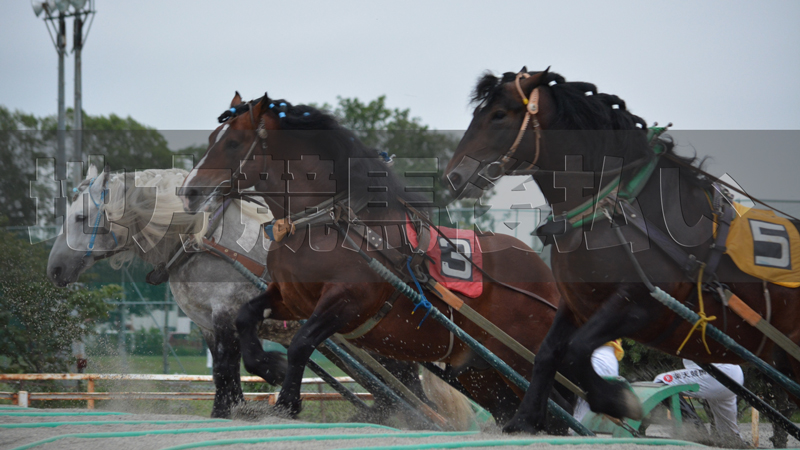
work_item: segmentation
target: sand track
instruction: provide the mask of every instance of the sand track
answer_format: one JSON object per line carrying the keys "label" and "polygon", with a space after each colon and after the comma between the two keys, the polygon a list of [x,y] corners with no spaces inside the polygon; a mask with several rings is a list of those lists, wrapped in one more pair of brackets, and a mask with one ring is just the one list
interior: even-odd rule
{"label": "sand track", "polygon": [[[271,450],[299,448],[305,450],[397,446],[412,448],[427,447],[432,444],[462,443],[474,448],[491,448],[480,445],[479,441],[503,441],[502,449],[552,447],[544,442],[554,436],[503,435],[494,427],[478,433],[458,433],[434,434],[427,432],[399,430],[386,427],[352,424],[310,424],[267,416],[256,422],[211,420],[205,417],[155,414],[87,415],[87,410],[46,410],[25,409],[0,409],[0,449],[13,449],[38,442],[52,440],[32,448],[44,450],[57,449],[91,450],[98,449],[160,449],[202,442],[249,439],[254,440],[270,440],[258,443],[241,443],[206,448],[243,449],[267,448]],[[609,445],[583,444],[581,438],[572,438],[577,444],[567,444],[570,449],[606,448],[611,449],[654,449],[687,448],[679,445],[654,446],[628,443],[618,440]],[[769,444],[770,429],[764,424],[765,428],[761,436],[762,447]],[[57,422],[66,424],[55,426],[19,427],[24,424],[44,424]],[[540,442],[532,445],[520,446],[515,443],[529,443],[532,439]],[[40,413],[79,414],[75,415],[31,415]],[[789,446],[798,446],[797,441],[790,441]]]}

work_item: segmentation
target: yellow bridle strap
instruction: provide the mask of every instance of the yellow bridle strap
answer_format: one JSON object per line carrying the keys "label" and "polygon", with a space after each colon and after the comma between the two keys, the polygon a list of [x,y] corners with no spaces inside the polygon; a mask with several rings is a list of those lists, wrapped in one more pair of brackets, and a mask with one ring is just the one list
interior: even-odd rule
{"label": "yellow bridle strap", "polygon": [[706,329],[708,322],[715,320],[716,316],[707,317],[704,311],[704,304],[702,294],[702,281],[705,264],[701,264],[699,271],[697,284],[699,309],[698,314],[700,317],[695,323],[682,343],[675,354],[679,356],[681,351],[696,329],[700,326],[702,341],[708,354],[712,354],[711,353],[706,340]]}

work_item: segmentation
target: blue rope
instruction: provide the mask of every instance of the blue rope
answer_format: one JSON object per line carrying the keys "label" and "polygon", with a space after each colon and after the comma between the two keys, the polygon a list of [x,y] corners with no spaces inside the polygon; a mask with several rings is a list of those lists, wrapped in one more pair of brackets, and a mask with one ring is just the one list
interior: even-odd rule
{"label": "blue rope", "polygon": [[407,268],[419,292],[420,296],[422,300],[417,304],[412,312],[412,316],[420,306],[421,307],[427,310],[425,315],[417,327],[418,330],[430,313],[432,308],[432,304],[428,301],[424,294],[424,292],[413,271],[410,264],[412,258],[408,256],[407,261]]}
{"label": "blue rope", "polygon": [[[101,207],[104,202],[106,190],[104,188],[101,192],[100,202],[96,201],[93,197],[91,190],[93,183],[96,179],[96,177],[91,179],[88,189],[90,199],[91,199],[98,211],[97,215],[88,246],[85,256],[90,256],[93,250],[99,228],[99,224],[103,213],[104,208]],[[118,246],[118,240],[113,230],[109,230],[111,234],[116,246]]]}

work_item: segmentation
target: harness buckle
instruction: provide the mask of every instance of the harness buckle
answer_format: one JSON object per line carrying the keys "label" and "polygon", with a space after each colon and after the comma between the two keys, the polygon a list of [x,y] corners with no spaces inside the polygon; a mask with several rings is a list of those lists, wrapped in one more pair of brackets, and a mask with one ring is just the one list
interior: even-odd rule
{"label": "harness buckle", "polygon": [[683,268],[684,272],[691,281],[696,281],[697,277],[696,274],[698,270],[700,265],[705,263],[699,262],[695,256],[696,255],[690,254],[687,259],[685,264]]}
{"label": "harness buckle", "polygon": [[484,173],[485,177],[491,181],[494,181],[498,179],[503,176],[503,170],[505,163],[505,156],[503,159],[493,162],[487,165]]}

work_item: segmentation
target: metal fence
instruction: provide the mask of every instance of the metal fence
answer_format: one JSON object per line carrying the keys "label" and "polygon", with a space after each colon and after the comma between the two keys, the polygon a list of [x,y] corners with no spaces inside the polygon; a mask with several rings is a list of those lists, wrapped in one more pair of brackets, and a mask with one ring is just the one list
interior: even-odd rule
{"label": "metal fence", "polygon": [[[58,400],[74,400],[87,401],[87,409],[95,409],[95,400],[214,400],[214,391],[196,392],[95,392],[95,385],[97,381],[156,382],[199,382],[210,383],[214,381],[211,375],[175,375],[153,374],[95,374],[57,373],[55,374],[0,374],[0,382],[72,381],[86,381],[86,392],[31,392],[23,390],[15,392],[0,392],[0,400],[9,400],[20,407],[28,407],[32,401]],[[304,392],[300,394],[303,400],[320,401],[339,401],[344,399],[339,393],[322,392],[322,386],[327,383],[320,378],[304,378],[302,384],[306,386],[317,386],[320,392]],[[268,392],[266,393],[243,393],[247,400],[267,401],[271,404],[276,404],[278,392]],[[252,376],[242,376],[241,383],[264,383],[263,378]],[[349,377],[335,377],[341,383],[355,384],[354,380]],[[372,400],[373,396],[369,393],[354,393],[363,400]]]}

